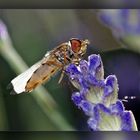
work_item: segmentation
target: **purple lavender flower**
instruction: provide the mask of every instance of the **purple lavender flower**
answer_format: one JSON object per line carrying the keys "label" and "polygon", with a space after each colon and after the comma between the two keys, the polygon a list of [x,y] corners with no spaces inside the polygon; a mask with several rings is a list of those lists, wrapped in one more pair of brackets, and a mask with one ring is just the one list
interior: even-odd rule
{"label": "purple lavender flower", "polygon": [[84,60],[81,60],[79,66],[74,65],[76,64],[71,64],[67,66],[66,71],[67,75],[68,75],[71,82],[79,91],[72,94],[72,100],[76,105],[78,108],[83,110],[83,111],[89,118],[87,122],[89,127],[91,130],[100,131],[112,130],[121,131],[136,131],[137,129],[136,123],[132,112],[130,111],[125,111],[125,109],[122,103],[118,98],[118,86],[117,79],[115,75],[109,75],[105,80],[104,77],[104,72],[103,65],[100,56],[101,55],[97,55],[93,54],[88,57],[88,62]]}
{"label": "purple lavender flower", "polygon": [[1,40],[5,40],[7,36],[7,30],[3,22],[0,20],[0,40],[3,39]]}
{"label": "purple lavender flower", "polygon": [[111,28],[113,33],[114,33],[114,35],[118,37],[122,37],[126,35],[140,35],[140,10],[136,9],[113,9],[107,10],[108,9],[104,10],[100,10],[99,15],[100,20],[106,25],[110,28]]}

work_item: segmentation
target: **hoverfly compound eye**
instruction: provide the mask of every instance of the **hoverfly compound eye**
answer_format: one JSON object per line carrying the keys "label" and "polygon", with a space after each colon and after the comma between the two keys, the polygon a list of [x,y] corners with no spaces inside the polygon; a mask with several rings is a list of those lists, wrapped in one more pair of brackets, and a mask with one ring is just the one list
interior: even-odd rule
{"label": "hoverfly compound eye", "polygon": [[80,51],[81,47],[81,41],[78,39],[72,39],[70,40],[71,46],[71,48],[74,53],[78,53]]}

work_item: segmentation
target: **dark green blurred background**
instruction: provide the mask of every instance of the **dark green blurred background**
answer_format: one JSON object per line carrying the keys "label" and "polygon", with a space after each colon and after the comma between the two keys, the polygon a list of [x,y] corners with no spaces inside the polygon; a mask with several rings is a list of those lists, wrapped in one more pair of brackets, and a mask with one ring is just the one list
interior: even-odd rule
{"label": "dark green blurred background", "polygon": [[[85,59],[92,53],[100,53],[102,57],[105,69],[105,76],[110,74],[114,74],[118,76],[118,80],[120,85],[119,97],[122,98],[127,95],[140,96],[136,94],[140,93],[139,84],[137,80],[137,75],[139,71],[139,54],[132,46],[129,50],[125,49],[123,45],[115,39],[110,30],[102,24],[100,22],[97,16],[97,10],[68,10],[62,9],[64,10],[0,10],[0,18],[6,26],[10,37],[12,42],[12,46],[23,59],[29,67],[38,61],[44,56],[47,51],[51,50],[61,43],[65,42],[74,37],[82,39],[86,38],[90,40],[91,44],[89,46]],[[57,105],[52,108],[65,120],[65,124],[63,126],[63,122],[58,124],[51,120],[50,121],[51,115],[57,122],[57,115],[48,110],[49,118],[44,111],[47,108],[44,103],[43,107],[39,105],[41,101],[36,99],[39,93],[24,94],[13,96],[10,95],[10,91],[6,89],[7,86],[10,82],[19,72],[14,69],[10,64],[10,60],[6,60],[6,54],[3,55],[0,55],[0,130],[69,130],[88,130],[86,122],[87,118],[82,112],[75,107],[71,100],[71,93],[75,90],[66,77],[63,80],[61,84],[57,84],[61,73],[59,73],[55,76],[47,83],[43,85],[48,91],[53,98]],[[131,76],[126,81],[130,81],[127,85],[122,86],[127,82],[121,80],[126,78],[125,74],[128,69],[130,70],[129,76],[133,73],[133,77],[136,77],[134,80],[134,85],[131,89],[131,93],[128,93],[129,89],[126,87],[131,87]],[[136,116],[136,121],[140,124],[139,116],[137,116],[137,111],[134,102],[130,104],[126,103],[126,109],[134,111],[134,115]],[[127,58],[129,58],[129,62],[133,62],[128,64]],[[136,104],[139,105],[139,99]],[[32,98],[35,94],[36,98]],[[124,67],[125,64],[129,66]],[[7,52],[12,50],[6,50]],[[43,95],[46,98],[48,96]]]}

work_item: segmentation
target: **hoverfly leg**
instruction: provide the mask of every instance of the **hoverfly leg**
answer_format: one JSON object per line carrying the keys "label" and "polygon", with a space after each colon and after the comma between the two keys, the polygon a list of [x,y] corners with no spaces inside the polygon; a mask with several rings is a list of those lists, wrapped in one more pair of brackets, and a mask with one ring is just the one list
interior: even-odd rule
{"label": "hoverfly leg", "polygon": [[65,71],[64,70],[63,68],[59,79],[58,84],[60,84],[64,76]]}

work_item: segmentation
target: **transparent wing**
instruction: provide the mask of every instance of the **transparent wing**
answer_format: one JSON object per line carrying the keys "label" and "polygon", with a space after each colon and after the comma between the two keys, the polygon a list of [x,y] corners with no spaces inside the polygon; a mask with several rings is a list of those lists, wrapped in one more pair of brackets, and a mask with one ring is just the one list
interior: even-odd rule
{"label": "transparent wing", "polygon": [[49,80],[50,77],[60,69],[59,65],[61,65],[59,61],[56,58],[52,57],[48,52],[43,59],[35,64],[27,70],[15,78],[11,81],[12,87],[14,92],[11,92],[11,94],[19,94],[23,92],[29,92],[31,91],[39,85],[43,83],[45,81]]}
{"label": "transparent wing", "polygon": [[[38,62],[24,72],[23,73],[19,75],[11,81],[12,86],[14,91],[15,91],[15,94],[19,94],[23,92],[26,92],[25,89],[27,82],[31,77],[36,70],[41,66],[41,61]],[[11,94],[14,93],[13,91]]]}

